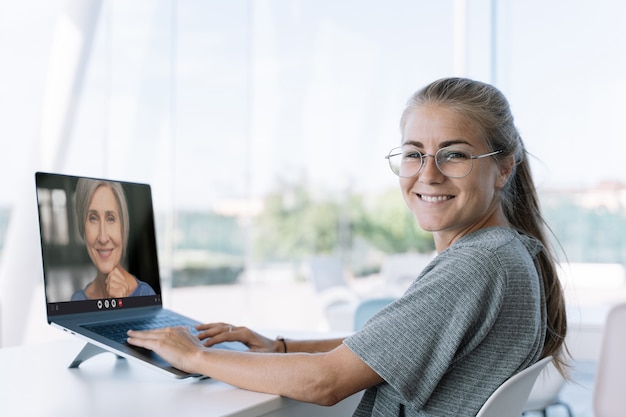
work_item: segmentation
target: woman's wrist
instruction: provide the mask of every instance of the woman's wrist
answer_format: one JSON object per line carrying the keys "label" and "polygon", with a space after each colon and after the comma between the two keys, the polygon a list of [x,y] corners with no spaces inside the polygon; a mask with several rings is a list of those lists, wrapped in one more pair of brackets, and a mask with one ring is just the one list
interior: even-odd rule
{"label": "woman's wrist", "polygon": [[202,371],[207,363],[209,363],[209,357],[211,354],[211,349],[203,348],[205,349],[197,349],[194,353],[190,354],[184,356],[183,363],[179,365],[180,369],[191,374],[203,374],[209,376]]}
{"label": "woman's wrist", "polygon": [[288,349],[287,348],[287,343],[284,337],[280,336],[279,335],[276,339],[277,345],[276,351],[280,353],[287,353]]}

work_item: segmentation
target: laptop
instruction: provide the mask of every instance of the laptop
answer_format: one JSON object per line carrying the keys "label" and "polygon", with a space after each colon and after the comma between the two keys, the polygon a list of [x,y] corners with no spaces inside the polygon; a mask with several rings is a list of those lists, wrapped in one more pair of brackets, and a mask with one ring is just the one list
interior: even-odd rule
{"label": "laptop", "polygon": [[[163,307],[162,283],[159,268],[151,188],[148,184],[39,172],[35,173],[47,318],[49,324],[88,342],[69,367],[74,368],[97,353],[110,352],[127,359],[140,362],[166,374],[179,378],[194,376],[173,367],[152,351],[132,346],[126,342],[126,331],[130,329],[138,330],[171,326],[189,326],[194,333],[194,326],[200,322]],[[239,342],[226,342],[215,346],[219,348],[242,351],[248,348]]]}

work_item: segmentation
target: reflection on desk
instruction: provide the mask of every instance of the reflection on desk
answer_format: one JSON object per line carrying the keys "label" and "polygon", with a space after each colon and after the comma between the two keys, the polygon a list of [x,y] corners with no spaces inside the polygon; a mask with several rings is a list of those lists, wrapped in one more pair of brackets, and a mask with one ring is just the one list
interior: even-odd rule
{"label": "reflection on desk", "polygon": [[43,344],[0,349],[0,416],[20,415],[72,417],[96,416],[117,417],[145,415],[156,416],[234,416],[241,417],[264,416],[270,417],[291,416],[351,416],[358,402],[360,394],[351,397],[332,407],[323,407],[291,400],[275,395],[258,393],[237,388],[213,379],[189,379],[179,380],[163,375],[140,364],[121,359],[110,353],[101,354],[88,360],[77,369],[68,369],[69,364],[85,343],[78,340],[71,340]]}

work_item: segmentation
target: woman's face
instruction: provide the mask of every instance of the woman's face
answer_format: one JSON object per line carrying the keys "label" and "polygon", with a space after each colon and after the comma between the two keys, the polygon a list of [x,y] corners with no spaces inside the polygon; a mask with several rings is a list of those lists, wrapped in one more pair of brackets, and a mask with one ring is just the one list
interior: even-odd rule
{"label": "woman's face", "polygon": [[[508,224],[502,213],[498,197],[498,190],[504,186],[509,173],[501,172],[494,158],[490,157],[473,160],[473,170],[464,178],[449,178],[442,174],[437,167],[433,157],[427,157],[424,165],[418,174],[409,178],[400,178],[401,190],[406,203],[413,213],[422,229],[433,232],[437,249],[439,252],[467,233],[488,226]],[[435,154],[439,149],[454,144],[460,145],[467,149],[475,156],[490,152],[480,130],[466,118],[443,107],[432,105],[423,105],[414,109],[408,116],[403,132],[403,145],[413,145],[423,154]]]}
{"label": "woman's face", "polygon": [[119,206],[113,192],[110,187],[101,185],[95,191],[90,201],[85,222],[85,237],[87,249],[90,257],[100,274],[109,274],[120,262],[123,250],[122,233],[122,227]]}

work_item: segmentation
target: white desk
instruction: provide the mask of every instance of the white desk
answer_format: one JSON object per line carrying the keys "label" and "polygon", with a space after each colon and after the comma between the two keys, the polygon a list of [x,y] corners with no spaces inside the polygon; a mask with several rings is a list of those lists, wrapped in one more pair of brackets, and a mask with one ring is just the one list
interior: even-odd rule
{"label": "white desk", "polygon": [[204,416],[208,417],[223,416],[249,417],[256,416],[276,417],[295,416],[351,416],[361,394],[351,397],[332,407],[323,407],[299,402],[274,395],[257,393],[236,388],[212,379],[191,379],[179,380],[159,373],[140,364],[123,359],[118,359],[113,354],[105,353],[94,357],[85,362],[77,369],[67,369],[69,365],[85,343],[77,339],[43,344],[0,349],[0,416],[23,416],[70,417],[99,416],[106,417],[143,416],[166,417]]}

